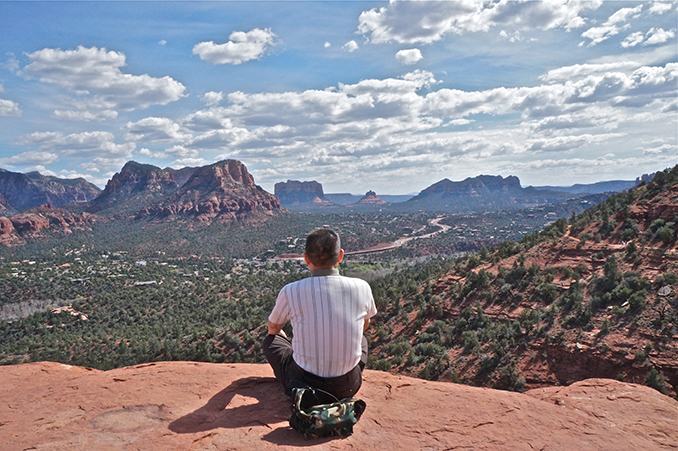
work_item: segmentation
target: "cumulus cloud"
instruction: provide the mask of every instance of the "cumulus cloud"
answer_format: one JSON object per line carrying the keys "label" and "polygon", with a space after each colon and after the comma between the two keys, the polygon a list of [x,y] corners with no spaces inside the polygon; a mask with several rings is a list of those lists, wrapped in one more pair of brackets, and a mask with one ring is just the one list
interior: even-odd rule
{"label": "cumulus cloud", "polygon": [[0,99],[0,116],[10,116],[17,117],[22,115],[22,111],[17,103],[10,100],[4,99]]}
{"label": "cumulus cloud", "polygon": [[365,11],[359,17],[359,32],[366,36],[374,43],[383,43],[393,41],[406,44],[429,43],[440,40],[447,34],[461,34],[467,32],[487,32],[492,26],[509,26],[520,30],[539,29],[545,30],[563,27],[569,30],[583,26],[586,22],[580,15],[585,9],[596,9],[602,4],[602,0],[585,2],[580,1],[543,2],[539,1],[517,1],[501,0],[497,2],[482,2],[470,0],[447,2],[408,1],[392,0],[388,6]]}
{"label": "cumulus cloud", "polygon": [[675,29],[666,31],[661,28],[653,28],[648,31],[646,36],[647,38],[643,45],[661,44],[675,37]]}
{"label": "cumulus cloud", "polygon": [[0,165],[9,167],[24,166],[47,165],[56,162],[59,158],[57,154],[49,152],[39,151],[28,151],[6,158],[0,158]]}
{"label": "cumulus cloud", "polygon": [[342,49],[351,53],[359,48],[359,47],[355,40],[351,40],[342,46]]}
{"label": "cumulus cloud", "polygon": [[[598,149],[626,142],[621,134],[641,123],[675,125],[675,105],[678,62],[660,66],[641,66],[636,61],[577,65],[553,70],[542,77],[543,85],[471,91],[433,88],[438,82],[430,72],[417,70],[397,78],[367,79],[324,89],[297,92],[255,93],[231,92],[222,103],[191,114],[177,123],[193,132],[193,137],[164,152],[181,161],[217,153],[245,160],[268,161],[274,169],[256,172],[255,177],[265,183],[291,177],[313,176],[324,181],[337,180],[336,167],[340,165],[355,178],[345,183],[360,183],[361,177],[378,172],[382,183],[388,184],[387,175],[407,171],[410,176],[428,165],[439,170],[479,159],[511,154],[530,153],[543,156],[548,153]],[[517,115],[522,118],[519,125],[477,130],[484,122],[478,115]]]}
{"label": "cumulus cloud", "polygon": [[161,40],[157,43],[160,45],[165,46],[167,43],[167,41],[163,39],[164,40]]}
{"label": "cumulus cloud", "polygon": [[663,14],[667,12],[673,8],[674,3],[669,2],[655,1],[657,0],[653,1],[648,11],[652,14]]}
{"label": "cumulus cloud", "polygon": [[621,46],[625,48],[632,47],[633,47],[643,42],[645,38],[643,32],[634,32],[628,36],[622,41]]}
{"label": "cumulus cloud", "polygon": [[274,44],[277,36],[269,29],[262,29],[256,28],[248,32],[238,31],[233,31],[229,37],[229,41],[223,44],[216,44],[212,41],[206,42],[202,42],[194,46],[193,50],[193,54],[197,55],[203,60],[215,64],[230,64],[237,65],[252,60],[259,59],[265,52],[268,46]]}
{"label": "cumulus cloud", "polygon": [[223,99],[223,94],[220,90],[220,92],[211,91],[204,94],[201,99],[207,106],[211,106],[218,105]]}
{"label": "cumulus cloud", "polygon": [[609,17],[607,21],[600,26],[590,28],[582,33],[582,37],[586,38],[590,40],[589,46],[593,46],[602,42],[617,34],[622,30],[628,28],[629,24],[626,23],[628,19],[638,17],[644,5],[640,4],[633,8],[621,8]]}
{"label": "cumulus cloud", "polygon": [[409,65],[415,64],[423,58],[420,50],[415,48],[413,49],[407,49],[398,51],[395,56],[397,61],[402,64]]}
{"label": "cumulus cloud", "polygon": [[662,28],[653,27],[645,34],[638,32],[633,33],[625,38],[621,45],[626,48],[635,46],[639,44],[646,45],[652,45],[661,44],[675,37],[675,30],[665,30]]}
{"label": "cumulus cloud", "polygon": [[[137,75],[125,74],[120,69],[126,65],[124,53],[94,47],[90,48],[80,46],[74,50],[66,50],[46,48],[26,55],[31,62],[20,71],[24,77],[59,86],[77,95],[80,108],[77,110],[98,111],[105,111],[104,114],[113,115],[113,110],[129,110],[142,109],[156,104],[164,105],[177,100],[183,96],[186,88],[180,83],[168,76],[158,78],[147,75]],[[85,120],[91,120],[91,116],[83,113],[69,112],[54,113],[64,118],[77,119],[80,113]],[[92,112],[96,117],[100,113]]]}
{"label": "cumulus cloud", "polygon": [[328,48],[331,47],[331,43],[327,41],[324,44],[324,48]]}
{"label": "cumulus cloud", "polygon": [[66,135],[61,132],[36,132],[20,137],[17,144],[30,146],[35,145],[44,151],[55,152],[59,154],[77,157],[129,158],[136,146],[134,143],[118,144],[114,144],[114,135],[108,132],[97,131],[93,132],[85,132]]}
{"label": "cumulus cloud", "polygon": [[192,138],[191,134],[183,131],[179,125],[170,119],[157,117],[148,117],[134,123],[128,122],[123,129],[129,130],[125,135],[124,139],[128,141],[153,142],[172,142],[186,140]]}

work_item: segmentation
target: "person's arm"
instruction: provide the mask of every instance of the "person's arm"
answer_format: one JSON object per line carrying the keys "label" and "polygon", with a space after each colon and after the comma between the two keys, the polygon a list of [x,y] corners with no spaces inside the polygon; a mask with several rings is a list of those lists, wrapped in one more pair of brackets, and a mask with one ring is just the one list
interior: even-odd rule
{"label": "person's arm", "polygon": [[269,319],[268,324],[268,334],[271,335],[275,335],[281,332],[282,328],[283,328],[284,324],[273,323]]}
{"label": "person's arm", "polygon": [[366,331],[369,326],[370,322],[370,318],[367,318],[367,316],[364,320],[363,332]]}

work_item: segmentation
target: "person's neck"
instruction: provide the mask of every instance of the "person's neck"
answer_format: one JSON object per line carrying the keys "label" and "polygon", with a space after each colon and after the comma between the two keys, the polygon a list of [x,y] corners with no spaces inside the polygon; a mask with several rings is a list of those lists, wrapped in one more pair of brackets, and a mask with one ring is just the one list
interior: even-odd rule
{"label": "person's neck", "polygon": [[311,270],[312,276],[316,277],[321,276],[334,276],[339,275],[339,271],[338,271],[337,267],[330,267],[328,268],[314,268]]}

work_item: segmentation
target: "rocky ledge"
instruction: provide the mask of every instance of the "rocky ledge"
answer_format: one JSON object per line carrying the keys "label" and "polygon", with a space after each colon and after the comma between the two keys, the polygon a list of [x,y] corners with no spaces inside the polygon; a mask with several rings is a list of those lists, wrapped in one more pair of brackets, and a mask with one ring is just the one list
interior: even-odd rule
{"label": "rocky ledge", "polygon": [[42,363],[0,367],[0,442],[3,450],[47,449],[52,450],[255,450],[299,448],[326,450],[360,449],[419,450],[465,449],[470,450],[675,450],[678,446],[678,402],[647,387],[603,379],[590,379],[567,386],[533,390],[523,394],[440,382],[434,382],[366,370],[360,396],[369,406],[352,436],[345,439],[306,440],[288,426],[289,403],[267,365],[178,362],[149,363],[105,372],[55,363]]}

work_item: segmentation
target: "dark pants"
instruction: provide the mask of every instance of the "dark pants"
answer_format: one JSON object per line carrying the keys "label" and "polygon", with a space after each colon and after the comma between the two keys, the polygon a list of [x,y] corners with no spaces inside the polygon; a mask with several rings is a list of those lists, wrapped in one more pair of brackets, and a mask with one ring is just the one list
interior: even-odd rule
{"label": "dark pants", "polygon": [[307,385],[330,393],[339,399],[353,397],[359,389],[362,383],[362,371],[366,364],[367,360],[368,347],[366,339],[363,335],[361,344],[362,352],[361,359],[358,365],[344,375],[330,378],[324,378],[306,371],[297,365],[292,356],[293,352],[290,339],[279,334],[273,335],[268,334],[263,342],[263,350],[266,358],[273,369],[276,379],[282,383],[287,395],[291,397],[291,389],[299,383]]}

